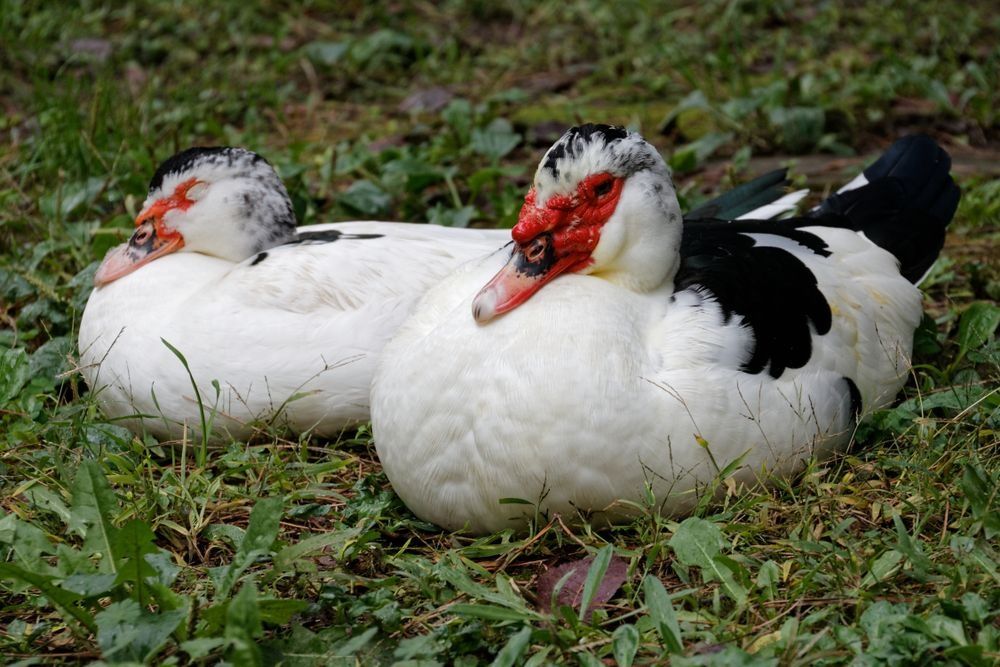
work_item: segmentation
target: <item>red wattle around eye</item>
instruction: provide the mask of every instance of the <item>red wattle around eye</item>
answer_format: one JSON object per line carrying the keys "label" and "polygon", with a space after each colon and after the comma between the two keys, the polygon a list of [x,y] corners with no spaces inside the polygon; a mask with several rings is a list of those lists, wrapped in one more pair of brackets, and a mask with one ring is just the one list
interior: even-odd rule
{"label": "red wattle around eye", "polygon": [[592,175],[581,182],[577,190],[580,195],[587,199],[601,199],[605,197],[613,191],[616,179],[610,174],[606,172]]}

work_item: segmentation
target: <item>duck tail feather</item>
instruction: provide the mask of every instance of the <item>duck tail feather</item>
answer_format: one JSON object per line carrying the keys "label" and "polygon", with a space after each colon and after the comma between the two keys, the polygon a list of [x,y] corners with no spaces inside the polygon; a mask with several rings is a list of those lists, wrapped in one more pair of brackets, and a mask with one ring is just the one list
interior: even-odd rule
{"label": "duck tail feather", "polygon": [[912,282],[918,283],[934,263],[944,244],[945,232],[955,213],[960,197],[960,190],[950,175],[951,159],[947,152],[931,138],[921,133],[899,139],[874,163],[863,171],[865,183],[832,195],[809,213],[810,217],[831,219],[831,224],[848,227],[864,234],[869,240],[894,254],[899,261],[901,274]]}

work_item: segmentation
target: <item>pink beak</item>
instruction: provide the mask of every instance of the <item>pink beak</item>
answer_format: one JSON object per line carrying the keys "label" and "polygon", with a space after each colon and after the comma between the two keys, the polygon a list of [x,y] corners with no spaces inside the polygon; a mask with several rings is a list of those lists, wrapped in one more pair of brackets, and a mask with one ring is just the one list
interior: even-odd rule
{"label": "pink beak", "polygon": [[155,259],[173,252],[184,246],[184,240],[179,232],[158,232],[159,220],[148,215],[145,220],[140,222],[129,241],[109,250],[94,276],[94,284],[99,287],[107,284],[132,272]]}

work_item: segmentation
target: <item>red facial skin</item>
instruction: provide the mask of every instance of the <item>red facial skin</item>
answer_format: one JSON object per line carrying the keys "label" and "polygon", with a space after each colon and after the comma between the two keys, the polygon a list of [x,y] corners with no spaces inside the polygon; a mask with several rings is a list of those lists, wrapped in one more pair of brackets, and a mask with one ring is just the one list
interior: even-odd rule
{"label": "red facial skin", "polygon": [[527,194],[512,236],[517,246],[509,262],[479,293],[473,303],[474,317],[481,323],[521,305],[543,286],[561,273],[578,271],[592,264],[591,254],[598,244],[602,227],[615,211],[625,181],[608,173],[599,173],[586,178],[572,195],[552,196],[541,209],[535,206],[536,193],[533,188]]}
{"label": "red facial skin", "polygon": [[541,233],[551,231],[556,242],[557,253],[586,252],[588,256],[596,246],[600,237],[600,229],[616,208],[624,181],[606,173],[591,175],[580,183],[575,193],[571,195],[560,195],[551,197],[544,208],[536,208],[535,203],[536,194],[533,187],[527,194],[516,225],[512,231],[513,240],[522,248]]}
{"label": "red facial skin", "polygon": [[136,218],[135,225],[137,227],[150,218],[155,220],[157,234],[162,236],[174,233],[163,226],[163,217],[168,210],[176,209],[185,211],[195,202],[187,198],[187,193],[198,181],[194,177],[177,185],[171,195],[154,201],[151,205],[142,211]]}
{"label": "red facial skin", "polygon": [[135,221],[136,230],[128,243],[117,246],[108,252],[97,271],[94,280],[96,286],[103,286],[134,271],[140,267],[158,258],[176,251],[184,246],[184,238],[178,231],[168,228],[164,223],[164,217],[168,211],[175,210],[185,211],[195,202],[187,197],[187,193],[198,181],[192,178],[177,186],[171,195],[155,201],[138,215]]}

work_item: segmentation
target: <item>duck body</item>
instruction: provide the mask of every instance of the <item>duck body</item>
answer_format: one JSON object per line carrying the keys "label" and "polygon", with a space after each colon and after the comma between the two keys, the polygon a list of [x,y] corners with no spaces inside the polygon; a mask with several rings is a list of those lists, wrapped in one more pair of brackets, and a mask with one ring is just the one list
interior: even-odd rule
{"label": "duck body", "polygon": [[[374,404],[376,444],[394,487],[417,515],[448,528],[488,532],[519,524],[525,505],[497,503],[499,498],[518,498],[563,515],[605,511],[609,520],[629,514],[628,506],[614,507],[615,500],[642,498],[648,483],[657,502],[674,513],[689,509],[722,468],[741,458],[735,480],[750,483],[765,474],[790,476],[812,456],[823,458],[847,444],[854,429],[856,404],[851,383],[862,393],[862,403],[873,410],[892,400],[905,380],[913,333],[921,316],[920,292],[896,272],[893,257],[850,231],[834,230],[823,237],[837,246],[838,261],[853,264],[852,279],[843,282],[843,267],[826,259],[809,265],[823,276],[818,285],[838,316],[808,365],[783,372],[780,377],[740,370],[752,332],[731,319],[727,324],[723,309],[694,289],[633,294],[594,276],[570,274],[559,278],[519,308],[521,318],[499,318],[481,326],[468,316],[475,291],[502,267],[504,257],[467,267],[432,290],[392,343],[375,382],[411,388],[391,405]],[[386,449],[382,443],[405,430],[409,447]],[[528,358],[511,357],[511,350],[532,350]],[[579,308],[579,294],[587,294],[586,308]]]}
{"label": "duck body", "polygon": [[[499,230],[468,230],[390,222],[346,222],[300,228],[300,237],[237,262],[194,252],[171,253],[93,291],[82,318],[79,338],[83,373],[105,414],[138,432],[143,429],[162,438],[198,433],[202,425],[192,375],[216,436],[246,437],[255,423],[277,420],[297,432],[332,434],[368,418],[368,390],[378,352],[424,290],[460,264],[504,242]],[[189,371],[161,339],[175,347],[185,357]]]}
{"label": "duck body", "polygon": [[[380,459],[397,493],[417,515],[445,527],[481,533],[521,526],[536,512],[614,522],[653,502],[652,510],[675,515],[689,510],[725,468],[735,463],[734,480],[748,484],[798,472],[811,457],[824,458],[848,445],[859,414],[889,403],[906,379],[914,331],[921,318],[921,293],[900,271],[899,258],[851,228],[850,216],[829,213],[832,204],[812,217],[781,222],[689,223],[677,226],[676,265],[648,286],[615,270],[563,273],[508,312],[481,314],[505,298],[488,292],[514,259],[502,253],[463,267],[428,292],[386,349],[372,388],[373,428]],[[638,207],[649,183],[634,187],[626,180],[617,208]],[[513,497],[530,504],[499,502]],[[668,205],[659,218],[675,215]],[[859,190],[862,201],[872,193]]]}

